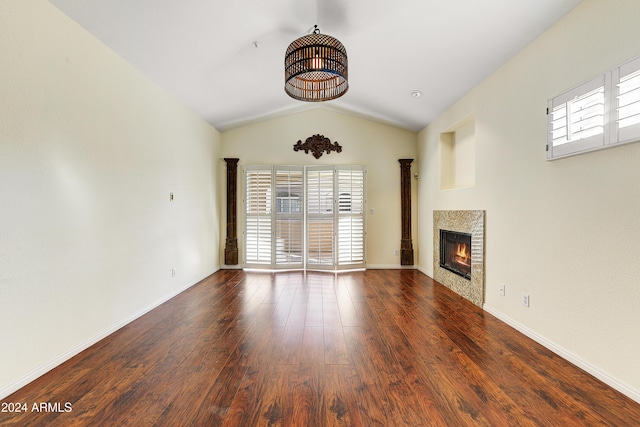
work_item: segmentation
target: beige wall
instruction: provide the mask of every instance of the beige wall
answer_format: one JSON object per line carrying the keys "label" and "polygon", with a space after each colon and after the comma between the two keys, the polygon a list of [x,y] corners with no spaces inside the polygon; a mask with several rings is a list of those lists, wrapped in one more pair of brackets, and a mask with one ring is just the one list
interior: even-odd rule
{"label": "beige wall", "polygon": [[[192,114],[44,0],[3,0],[0,4],[0,274],[0,398],[4,396],[150,308],[219,268],[219,209],[216,183],[220,153],[220,135],[216,130]],[[174,202],[169,202],[170,191],[176,196]]]}
{"label": "beige wall", "polygon": [[[633,0],[585,0],[584,2],[432,123],[419,134],[420,181],[419,196],[420,266],[429,275],[433,273],[432,234],[432,211],[448,209],[486,209],[486,309],[504,319],[640,401],[640,335],[637,330],[640,323],[640,262],[637,257],[640,247],[640,144],[633,144],[549,162],[545,161],[546,125],[546,100],[561,92],[640,54],[640,2]],[[445,191],[440,191],[439,135],[471,115],[475,116],[476,148],[476,178],[474,187]],[[530,294],[531,307],[525,308],[521,302],[523,292]],[[506,284],[506,296],[500,297],[499,284]]]}
{"label": "beige wall", "polygon": [[[394,255],[394,249],[400,249],[401,232],[400,167],[399,158],[416,158],[416,134],[402,129],[335,112],[324,108],[317,108],[311,110],[228,131],[222,134],[222,157],[239,157],[239,185],[242,165],[258,164],[305,165],[332,164],[363,164],[367,166],[367,213],[366,218],[367,236],[366,253],[368,268],[383,267],[399,267],[401,258]],[[340,144],[343,148],[341,153],[324,154],[320,159],[315,159],[312,155],[293,151],[293,146],[297,141],[319,133]],[[417,189],[417,181],[413,179],[413,228],[414,250],[417,258],[417,214],[415,198]],[[418,163],[416,159],[412,164],[413,170],[417,170]],[[226,198],[225,189],[221,187],[220,196]],[[242,214],[241,198],[239,193],[239,214]],[[238,234],[242,238],[240,231],[242,220],[240,220]],[[224,235],[220,249],[224,249]],[[221,171],[220,182],[225,182]],[[372,207],[375,213],[370,213]]]}
{"label": "beige wall", "polygon": [[[486,309],[504,319],[640,401],[639,334],[638,237],[640,233],[640,143],[551,162],[545,161],[546,125],[544,111],[547,99],[640,53],[640,3],[634,0],[587,0],[426,128],[421,135],[320,108],[225,132],[223,136],[182,107],[44,0],[5,0],[0,3],[0,289],[0,398],[136,316],[216,270],[223,261],[225,181],[223,157],[240,157],[240,164],[366,164],[368,168],[368,228],[367,261],[370,266],[397,266],[400,237],[399,158],[413,158],[420,180],[413,180],[413,234],[417,260],[421,269],[432,276],[432,211],[444,209],[485,209],[487,213]],[[440,191],[440,134],[458,128],[469,116],[475,119],[475,185],[465,188]],[[343,153],[326,155],[319,160],[291,149],[295,142],[318,132],[343,145]],[[521,306],[521,293],[531,294],[531,308]],[[507,296],[499,297],[498,284],[506,284]]]}

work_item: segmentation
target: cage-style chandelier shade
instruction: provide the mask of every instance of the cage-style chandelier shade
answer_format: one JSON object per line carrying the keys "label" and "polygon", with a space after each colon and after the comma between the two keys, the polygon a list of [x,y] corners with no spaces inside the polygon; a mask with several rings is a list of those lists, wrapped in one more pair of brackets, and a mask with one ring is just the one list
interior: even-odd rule
{"label": "cage-style chandelier shade", "polygon": [[348,90],[348,67],[346,50],[340,41],[328,35],[320,34],[316,25],[313,33],[301,37],[292,42],[287,49],[285,57],[285,90],[288,95],[297,100],[312,102],[326,101],[340,97]]}

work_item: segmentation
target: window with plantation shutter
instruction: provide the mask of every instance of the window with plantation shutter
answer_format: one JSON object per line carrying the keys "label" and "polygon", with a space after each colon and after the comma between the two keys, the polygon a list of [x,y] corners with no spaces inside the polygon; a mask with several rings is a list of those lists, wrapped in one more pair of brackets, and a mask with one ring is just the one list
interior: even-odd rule
{"label": "window with plantation shutter", "polygon": [[550,129],[549,153],[556,157],[593,149],[604,145],[605,105],[605,80],[603,75],[555,98],[550,101],[549,111]]}
{"label": "window with plantation shutter", "polygon": [[339,269],[365,267],[365,166],[246,166],[244,178],[245,188],[245,225],[244,232],[245,252],[244,263],[245,267],[278,269],[283,268]]}
{"label": "window with plantation shutter", "polygon": [[337,261],[338,267],[357,267],[364,266],[364,221],[365,217],[364,204],[364,192],[365,172],[362,166],[339,166],[337,172],[338,210],[337,249]]}
{"label": "window with plantation shutter", "polygon": [[263,267],[272,265],[272,220],[271,216],[272,210],[272,169],[263,167],[246,167],[245,172],[245,225],[244,236],[245,250],[244,254],[246,266]]}
{"label": "window with plantation shutter", "polygon": [[307,167],[307,266],[314,268],[340,269],[365,267],[365,167],[360,165],[346,166],[329,166]]}
{"label": "window with plantation shutter", "polygon": [[245,227],[244,231],[245,255],[244,263],[246,267],[263,268],[299,268],[303,266],[304,251],[303,212],[304,200],[303,167],[245,166]]}
{"label": "window with plantation shutter", "polygon": [[620,143],[640,139],[640,58],[636,58],[613,70],[613,83],[615,90],[615,108],[613,112],[615,116],[612,124],[613,130],[612,138],[615,142]]}
{"label": "window with plantation shutter", "polygon": [[307,205],[307,267],[333,269],[335,264],[335,235],[334,228],[335,224],[334,213],[334,167],[319,166],[321,167],[308,167],[306,171]]}
{"label": "window with plantation shutter", "polygon": [[275,268],[302,268],[304,259],[304,239],[303,220],[304,194],[303,167],[276,167],[274,184],[275,192],[275,208],[274,212],[275,228]]}
{"label": "window with plantation shutter", "polygon": [[548,119],[547,158],[551,160],[575,154],[591,151],[640,140],[640,58],[636,58],[548,101],[547,113]]}

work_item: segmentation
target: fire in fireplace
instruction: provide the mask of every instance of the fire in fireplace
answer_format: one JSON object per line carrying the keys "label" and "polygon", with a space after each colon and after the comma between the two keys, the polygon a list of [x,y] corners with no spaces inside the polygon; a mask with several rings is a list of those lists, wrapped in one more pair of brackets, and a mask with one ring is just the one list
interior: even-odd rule
{"label": "fire in fireplace", "polygon": [[471,235],[469,234],[445,230],[440,229],[440,267],[444,268],[471,281]]}

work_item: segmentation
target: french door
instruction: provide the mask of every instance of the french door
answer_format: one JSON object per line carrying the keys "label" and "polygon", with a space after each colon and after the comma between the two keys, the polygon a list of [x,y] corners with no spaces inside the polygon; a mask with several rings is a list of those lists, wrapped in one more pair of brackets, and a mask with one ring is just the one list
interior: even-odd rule
{"label": "french door", "polygon": [[244,170],[244,263],[244,267],[278,269],[283,268],[338,269],[365,267],[365,183],[366,171],[364,165],[349,166],[246,166]]}

